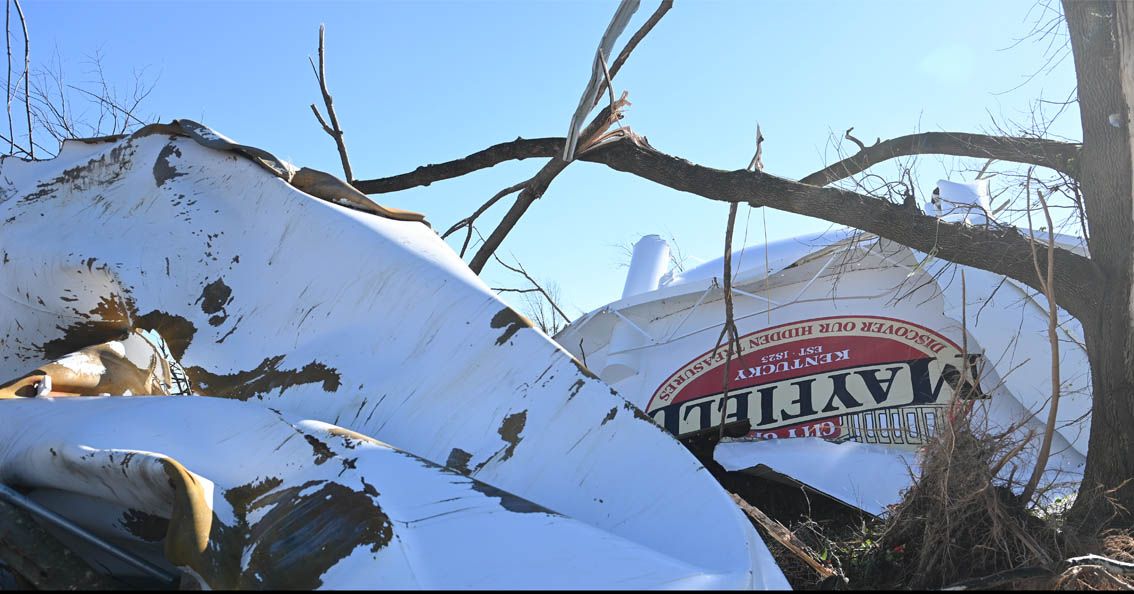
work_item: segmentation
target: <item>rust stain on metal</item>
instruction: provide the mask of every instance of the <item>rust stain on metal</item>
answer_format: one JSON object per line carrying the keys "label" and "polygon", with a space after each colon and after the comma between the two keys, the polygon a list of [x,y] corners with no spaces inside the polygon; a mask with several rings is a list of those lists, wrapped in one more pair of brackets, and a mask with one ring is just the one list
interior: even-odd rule
{"label": "rust stain on metal", "polygon": [[157,186],[160,187],[169,180],[186,174],[177,172],[170,162],[170,156],[181,157],[181,151],[172,143],[168,143],[161,151],[155,161],[153,168],[153,175]]}
{"label": "rust stain on metal", "polygon": [[659,430],[668,435],[672,435],[667,431],[654,419],[628,401],[623,404],[623,408],[632,412],[635,418],[649,423]]}
{"label": "rust stain on metal", "polygon": [[179,360],[183,357],[197,330],[193,323],[181,316],[164,312],[159,310],[153,310],[135,319],[135,328],[154,331],[159,334],[169,348],[171,354]]}
{"label": "rust stain on metal", "polygon": [[159,542],[167,536],[170,520],[138,510],[130,509],[123,513],[118,523],[128,532],[143,541],[154,543]]}
{"label": "rust stain on metal", "polygon": [[471,462],[472,454],[459,448],[453,448],[450,453],[446,462],[445,466],[462,474],[467,475],[471,473],[467,463]]}
{"label": "rust stain on metal", "polygon": [[304,437],[307,442],[312,446],[314,452],[316,465],[320,465],[335,457],[336,455],[329,447],[328,445],[317,438],[309,434],[305,434]]}
{"label": "rust stain on metal", "polygon": [[560,515],[555,512],[530,501],[526,500],[488,484],[474,480],[470,483],[471,488],[487,496],[497,498],[502,508],[515,513],[541,513],[551,515]]}
{"label": "rust stain on metal", "polygon": [[294,386],[312,383],[322,383],[323,391],[334,392],[339,389],[341,381],[340,375],[337,370],[318,362],[310,362],[301,369],[283,370],[277,368],[285,355],[279,355],[265,359],[254,369],[227,374],[215,374],[196,366],[185,369],[195,393],[200,395],[229,397],[241,400],[247,400],[257,395],[266,393],[278,388],[282,391]]}
{"label": "rust stain on metal", "polygon": [[84,320],[65,327],[57,326],[63,333],[62,337],[50,340],[38,347],[46,359],[54,360],[86,347],[124,338],[130,333],[132,312],[129,304],[113,296],[104,296],[94,308],[88,312],[80,315]]}
{"label": "rust stain on metal", "polygon": [[604,425],[608,422],[612,420],[616,417],[618,408],[617,407],[613,407],[604,418],[600,424],[600,426]]}
{"label": "rust stain on metal", "polygon": [[324,482],[318,490],[309,492],[319,481],[299,486],[277,490],[261,497],[247,507],[245,512],[269,507],[266,514],[247,532],[253,547],[247,570],[241,576],[240,587],[312,590],[322,585],[321,575],[360,546],[369,546],[370,552],[378,552],[392,540],[394,532],[392,523],[371,496],[338,483]]}
{"label": "rust stain on metal", "polygon": [[532,322],[527,318],[509,307],[503,307],[492,319],[490,323],[491,327],[495,329],[504,328],[504,332],[500,335],[496,341],[496,345],[503,345],[518,331],[523,328],[529,328],[533,327]]}
{"label": "rust stain on metal", "polygon": [[515,449],[522,440],[521,434],[524,428],[526,421],[526,410],[507,416],[498,431],[498,433],[503,440],[509,444],[500,460],[502,462],[512,457]]}
{"label": "rust stain on metal", "polygon": [[20,199],[21,203],[31,202],[53,195],[60,187],[67,186],[80,190],[97,186],[109,185],[119,180],[131,164],[131,158],[136,150],[128,141],[127,143],[116,146],[98,158],[66,170],[56,178],[39,184],[36,190]]}
{"label": "rust stain on metal", "polygon": [[219,278],[204,286],[201,295],[197,301],[200,305],[203,312],[207,314],[216,314],[209,318],[209,325],[216,326],[222,324],[227,318],[225,307],[232,299],[232,289],[224,283],[223,278]]}
{"label": "rust stain on metal", "polygon": [[585,381],[583,379],[579,379],[570,387],[569,392],[568,401],[575,397],[581,388],[585,385]]}
{"label": "rust stain on metal", "polygon": [[580,372],[586,377],[592,379],[598,380],[600,378],[577,359],[572,356],[570,359]]}
{"label": "rust stain on metal", "polygon": [[215,516],[208,549],[203,553],[193,558],[187,565],[195,570],[200,575],[206,575],[212,578],[209,585],[214,589],[233,589],[239,587],[242,581],[241,555],[235,553],[244,550],[250,539],[247,515],[250,510],[256,509],[255,502],[281,485],[283,481],[276,477],[267,477],[257,482],[252,482],[227,490],[223,495],[233,509],[236,521],[232,526],[225,525]]}

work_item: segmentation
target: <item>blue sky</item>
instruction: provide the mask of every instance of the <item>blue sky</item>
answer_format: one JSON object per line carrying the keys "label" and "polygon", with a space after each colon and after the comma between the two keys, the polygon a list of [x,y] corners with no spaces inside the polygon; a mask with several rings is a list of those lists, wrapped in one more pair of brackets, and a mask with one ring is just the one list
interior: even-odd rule
{"label": "blue sky", "polygon": [[[98,50],[111,81],[127,86],[138,69],[157,85],[142,110],[163,120],[184,117],[198,120],[241,142],[263,148],[295,163],[341,174],[337,153],[310,113],[309,103],[322,103],[306,57],[315,53],[319,23],[327,26],[328,77],[357,178],[379,177],[458,157],[513,137],[563,136],[589,74],[594,48],[616,5],[615,1],[307,2],[43,2],[26,3],[35,67],[57,55],[70,82],[89,80],[87,57]],[[743,168],[751,158],[757,121],[763,128],[765,170],[783,177],[801,178],[834,158],[827,139],[851,126],[867,142],[920,131],[986,131],[996,120],[1025,120],[1035,98],[1063,101],[1075,87],[1071,58],[1045,70],[1047,40],[1020,39],[1054,15],[1031,0],[961,1],[679,1],[641,45],[614,83],[633,103],[624,122],[663,151],[721,169]],[[675,238],[689,264],[721,256],[727,205],[676,192],[594,164],[575,163],[561,175],[505,242],[499,254],[510,261],[512,253],[539,279],[559,283],[568,313],[578,314],[619,298],[628,258],[623,247],[649,232]],[[526,160],[424,188],[375,197],[379,202],[426,213],[436,229],[445,230],[500,189],[532,175],[542,163]],[[769,240],[827,228],[828,224],[770,210],[766,215]],[[741,209],[736,241],[761,242],[765,231],[760,210]],[[947,171],[951,160],[923,160],[924,192]],[[493,265],[483,275],[491,286],[520,286],[524,281]],[[1051,132],[1078,139],[1078,113],[1070,109]],[[503,201],[480,222],[485,236],[509,206]],[[619,46],[657,4],[645,0]]]}

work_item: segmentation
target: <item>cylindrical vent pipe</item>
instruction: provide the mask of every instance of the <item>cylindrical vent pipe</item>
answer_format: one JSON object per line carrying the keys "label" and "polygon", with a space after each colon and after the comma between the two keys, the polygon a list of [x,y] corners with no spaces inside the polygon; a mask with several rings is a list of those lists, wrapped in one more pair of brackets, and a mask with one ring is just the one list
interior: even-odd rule
{"label": "cylindrical vent pipe", "polygon": [[634,246],[627,276],[622,294],[623,299],[632,296],[656,290],[661,277],[665,274],[669,258],[669,247],[667,242],[656,234],[642,237]]}
{"label": "cylindrical vent pipe", "polygon": [[[669,250],[668,243],[658,235],[648,235],[641,238],[634,246],[630,264],[622,295],[623,299],[657,290],[661,278],[665,274],[669,259]],[[625,320],[619,319],[613,329],[607,352],[606,364],[600,374],[602,380],[612,384],[636,374],[638,370],[640,350],[626,350],[643,346],[648,339],[637,329],[628,324]]]}

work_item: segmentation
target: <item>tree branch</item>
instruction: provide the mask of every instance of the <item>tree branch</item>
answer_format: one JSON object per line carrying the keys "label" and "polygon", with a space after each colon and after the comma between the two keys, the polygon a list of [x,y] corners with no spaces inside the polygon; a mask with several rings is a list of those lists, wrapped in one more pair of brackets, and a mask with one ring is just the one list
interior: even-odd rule
{"label": "tree branch", "polygon": [[354,187],[365,194],[379,194],[395,192],[421,186],[428,186],[435,182],[458,177],[508,161],[532,158],[547,158],[562,154],[564,147],[563,137],[551,138],[524,139],[519,137],[512,141],[497,144],[462,158],[440,163],[421,166],[410,172],[389,177],[366,180],[355,180],[351,182]]}
{"label": "tree branch", "polygon": [[[602,163],[614,169],[630,173],[677,190],[724,202],[746,202],[754,206],[766,206],[789,212],[818,218],[859,229],[956,263],[1008,276],[1042,292],[1042,284],[1033,267],[1030,242],[1013,227],[989,227],[946,223],[919,211],[864,195],[835,188],[821,188],[759,172],[717,170],[662,153],[650,147],[626,141],[617,141],[600,146],[579,158],[588,161]],[[1053,251],[1056,283],[1060,305],[1084,322],[1092,318],[1103,274],[1092,260],[1061,248]],[[1046,266],[1046,255],[1039,254],[1039,262]]]}
{"label": "tree branch", "polygon": [[461,249],[459,255],[463,258],[470,241],[476,219],[504,197],[515,192],[519,191],[533,180],[529,179],[509,187],[503,189],[496,194],[482,205],[468,217],[459,221],[441,235],[441,239],[445,239],[450,235],[462,228],[467,228],[467,233]]}
{"label": "tree branch", "polygon": [[570,121],[567,136],[567,141],[562,160],[569,162],[574,159],[578,142],[582,137],[581,129],[587,115],[597,104],[603,85],[603,78],[600,57],[611,52],[615,42],[627,25],[639,6],[639,0],[621,0],[617,8],[599,41],[598,47],[592,60],[592,72]]}
{"label": "tree branch", "polygon": [[[924,252],[933,252],[943,259],[1010,277],[1042,292],[1042,285],[1032,266],[1030,242],[1014,228],[973,226],[947,223],[913,209],[837,188],[822,188],[758,172],[717,170],[662,153],[646,145],[623,139],[600,145],[578,156],[580,160],[605,164],[611,168],[633,174],[677,190],[724,202],[744,202],[817,218],[860,229]],[[462,159],[419,168],[413,172],[388,178],[359,182],[355,187],[404,188],[427,185],[433,181],[455,177],[514,158],[555,157],[561,154],[565,140],[561,138],[544,138],[499,144]],[[1098,266],[1090,259],[1057,247],[1054,252],[1059,304],[1086,324],[1093,316],[1093,305],[1098,302],[1103,276]],[[1046,266],[1046,257],[1040,253],[1039,263]]]}
{"label": "tree branch", "polygon": [[[636,47],[673,6],[673,0],[662,0],[655,12],[648,18],[634,35],[630,39],[619,54],[613,63],[610,64],[609,75],[605,84],[609,87],[609,81],[613,79],[618,73]],[[600,94],[603,89],[600,85]]]}
{"label": "tree branch", "polygon": [[[10,30],[10,22],[11,2],[5,2],[6,6],[6,26],[5,30],[6,34],[7,64],[7,85],[6,83],[7,96],[8,134],[11,139],[15,138],[12,114],[11,110],[12,96],[12,87],[11,83],[12,65],[11,37]],[[14,153],[15,149],[15,145],[14,140],[10,140],[10,152]]]}
{"label": "tree branch", "polygon": [[343,135],[333,104],[333,99],[329,91],[326,80],[325,67],[325,26],[320,24],[318,50],[318,68],[316,75],[330,122],[330,126],[325,122],[314,103],[310,106],[320,124],[326,133],[334,139],[338,150],[347,182],[351,183],[354,179]]}
{"label": "tree branch", "polygon": [[823,186],[859,173],[874,165],[897,157],[926,154],[937,154],[992,159],[1031,164],[1049,168],[1072,177],[1077,177],[1080,145],[1042,139],[994,136],[955,132],[931,132],[908,135],[888,140],[866,147],[848,135],[852,127],[846,135],[862,149],[854,155],[824,168],[801,179],[801,183]]}
{"label": "tree branch", "polygon": [[[564,170],[570,162],[563,159],[562,155],[557,154],[527,182],[514,203],[495,229],[485,240],[469,263],[470,268],[479,275],[490,258],[534,201],[541,197],[558,174]],[[621,117],[621,109],[628,104],[624,96],[613,105],[606,107],[589,123],[579,136],[580,141],[576,153],[577,158],[593,148],[604,132]]]}
{"label": "tree branch", "polygon": [[31,110],[30,95],[30,41],[28,37],[28,33],[26,21],[19,0],[13,0],[23,30],[25,55],[24,90],[24,95],[27,118],[29,153],[30,158],[34,159],[34,151],[35,143],[33,139],[33,134]]}
{"label": "tree branch", "polygon": [[[500,143],[461,159],[422,166],[409,173],[383,178],[367,180],[349,180],[357,189],[366,194],[377,194],[394,192],[421,186],[427,186],[436,181],[458,177],[508,161],[536,157],[553,157],[564,152],[564,138],[523,139],[518,137],[515,141]],[[599,89],[600,96],[604,87],[609,88],[609,84],[627,61],[634,50],[673,6],[673,0],[662,0],[656,10],[629,40],[609,67],[609,72]],[[593,105],[597,106],[597,96]]]}

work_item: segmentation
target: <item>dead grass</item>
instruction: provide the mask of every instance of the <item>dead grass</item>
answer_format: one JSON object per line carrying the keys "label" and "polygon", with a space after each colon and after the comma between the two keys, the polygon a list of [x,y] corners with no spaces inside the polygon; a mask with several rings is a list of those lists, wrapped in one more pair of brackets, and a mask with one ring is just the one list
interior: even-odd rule
{"label": "dead grass", "polygon": [[1134,531],[1085,532],[1068,523],[1068,501],[1053,503],[1053,497],[1039,497],[1047,506],[1030,505],[1015,494],[1023,486],[1012,481],[1014,467],[1027,467],[1018,459],[1028,437],[1018,431],[992,432],[974,425],[963,400],[948,414],[952,421],[940,427],[937,437],[922,451],[920,476],[885,518],[872,518],[799,490],[737,473],[721,473],[722,483],[783,524],[820,560],[842,575],[822,581],[816,572],[770,538],[765,541],[794,589],[937,589],[957,585],[1003,589],[1047,589],[1134,590],[1134,576],[1117,575],[1121,570],[1108,571],[1106,564],[1068,567],[1067,558],[1093,553],[1124,563],[1134,563]]}
{"label": "dead grass", "polygon": [[901,571],[891,571],[891,577],[904,586],[914,588],[940,588],[964,580],[982,577],[1025,566],[1050,565],[1062,556],[1059,537],[1049,524],[1028,513],[1026,507],[995,474],[1019,453],[1019,444],[1013,441],[1010,433],[995,434],[976,431],[963,407],[958,405],[952,412],[953,421],[941,427],[940,435],[924,449],[921,475],[888,520],[879,540],[880,548],[903,555]]}

